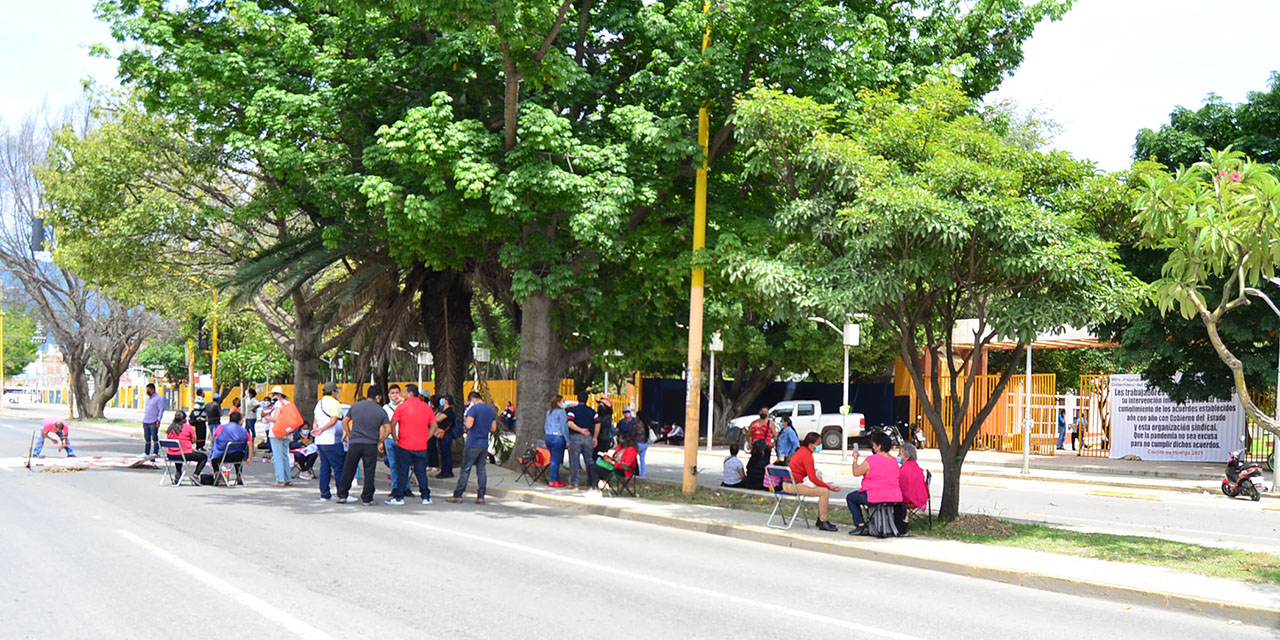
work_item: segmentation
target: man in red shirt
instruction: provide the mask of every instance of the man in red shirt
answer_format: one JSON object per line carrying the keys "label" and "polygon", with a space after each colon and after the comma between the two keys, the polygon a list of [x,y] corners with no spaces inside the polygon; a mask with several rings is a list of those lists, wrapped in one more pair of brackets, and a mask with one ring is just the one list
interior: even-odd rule
{"label": "man in red shirt", "polygon": [[[783,482],[783,490],[803,496],[816,497],[818,501],[819,518],[816,526],[819,530],[833,532],[839,530],[828,521],[828,506],[830,494],[841,490],[839,486],[828,484],[819,477],[815,466],[813,454],[820,449],[820,434],[811,431],[804,438],[799,448],[792,456],[789,465],[795,484]],[[803,484],[807,478],[814,486]]]}
{"label": "man in red shirt", "polygon": [[391,505],[403,505],[409,481],[409,471],[410,465],[418,480],[423,505],[431,505],[430,492],[426,471],[428,458],[427,452],[429,439],[436,422],[435,412],[430,405],[419,396],[411,396],[400,404],[392,414],[391,425],[391,436],[395,442],[395,461],[398,486],[393,487],[392,494],[385,502]]}

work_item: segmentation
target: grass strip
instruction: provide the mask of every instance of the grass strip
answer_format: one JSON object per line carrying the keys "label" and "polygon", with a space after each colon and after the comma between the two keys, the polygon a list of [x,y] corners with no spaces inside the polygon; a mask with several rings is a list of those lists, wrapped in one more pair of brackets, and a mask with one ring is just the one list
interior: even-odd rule
{"label": "grass strip", "polygon": [[[1009,523],[1016,535],[1005,538],[975,535],[951,529],[936,522],[932,530],[913,524],[911,535],[922,537],[1020,548],[1066,555],[1168,568],[1195,574],[1253,583],[1280,584],[1280,554],[1213,547],[1151,537],[1082,532],[1042,525]],[[665,502],[714,506],[768,514],[772,508],[772,499],[764,493],[757,495],[700,486],[694,496],[685,496],[680,486],[640,482],[636,488],[639,498]],[[830,520],[837,524],[852,525],[851,515],[845,505],[832,503],[829,514]]]}

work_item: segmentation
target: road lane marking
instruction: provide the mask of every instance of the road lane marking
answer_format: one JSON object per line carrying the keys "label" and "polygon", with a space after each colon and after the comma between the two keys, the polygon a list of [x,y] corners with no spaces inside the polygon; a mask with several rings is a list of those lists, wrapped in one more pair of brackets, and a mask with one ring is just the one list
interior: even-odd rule
{"label": "road lane marking", "polygon": [[1103,490],[1093,490],[1088,492],[1088,495],[1104,497],[1120,498],[1153,501],[1163,501],[1160,496],[1153,494],[1144,494]]}
{"label": "road lane marking", "polygon": [[1280,512],[1280,506],[1265,506],[1261,508],[1264,511],[1276,511]]}
{"label": "road lane marking", "polygon": [[504,540],[477,535],[414,521],[401,521],[407,524],[432,531],[467,538],[485,545],[505,547],[519,553],[539,556],[558,563],[574,565],[590,570],[593,574],[608,573],[625,579],[651,582],[667,589],[688,591],[707,598],[718,598],[731,601],[751,609],[772,609],[780,613],[810,621],[815,621],[879,637],[901,640],[923,640],[919,637],[814,613],[809,610],[792,609],[757,599],[737,596],[621,569],[617,567],[583,560]]}
{"label": "road lane marking", "polygon": [[187,573],[208,586],[281,626],[298,637],[319,640],[337,640],[331,636],[302,620],[267,604],[259,598],[237,588],[226,581],[186,561],[127,530],[118,528],[117,532],[120,536]]}
{"label": "road lane marking", "polygon": [[960,482],[962,485],[992,488],[1002,488],[1000,489],[1008,488],[1005,483],[985,480],[981,480],[962,478]]}

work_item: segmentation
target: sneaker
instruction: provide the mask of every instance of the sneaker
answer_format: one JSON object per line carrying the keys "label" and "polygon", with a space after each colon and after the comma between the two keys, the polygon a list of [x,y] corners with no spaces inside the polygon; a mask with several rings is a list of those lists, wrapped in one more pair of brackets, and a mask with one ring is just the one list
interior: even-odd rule
{"label": "sneaker", "polygon": [[432,501],[430,497],[424,497],[421,502],[424,505],[431,505]]}
{"label": "sneaker", "polygon": [[400,506],[405,504],[404,499],[389,498],[384,501],[385,504],[392,505]]}
{"label": "sneaker", "polygon": [[371,500],[370,501],[366,501],[362,502],[363,507],[364,506],[374,506],[375,502]]}
{"label": "sneaker", "polygon": [[446,499],[446,501],[450,503],[459,503],[461,502],[461,498],[452,496]]}
{"label": "sneaker", "polygon": [[560,488],[565,486],[566,485],[562,482],[558,481],[553,481],[548,483],[548,486],[554,488]]}
{"label": "sneaker", "polygon": [[342,498],[344,497],[337,497],[336,502],[340,504],[344,504],[352,502],[355,502],[355,499],[350,497]]}
{"label": "sneaker", "polygon": [[816,528],[821,531],[835,532],[839,530],[837,527],[829,522],[830,521],[819,520],[816,525]]}
{"label": "sneaker", "polygon": [[585,492],[585,498],[592,500],[599,500],[603,498],[603,495],[601,491],[597,489],[591,489]]}
{"label": "sneaker", "polygon": [[331,496],[328,497],[322,496],[319,499],[320,501],[329,502],[334,500],[335,499]]}
{"label": "sneaker", "polygon": [[868,528],[864,525],[857,525],[847,533],[851,536],[862,536],[869,535]]}

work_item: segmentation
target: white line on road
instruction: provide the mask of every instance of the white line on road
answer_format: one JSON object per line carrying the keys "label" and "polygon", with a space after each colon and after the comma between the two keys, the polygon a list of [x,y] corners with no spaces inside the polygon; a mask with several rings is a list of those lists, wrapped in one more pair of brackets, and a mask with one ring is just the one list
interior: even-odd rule
{"label": "white line on road", "polygon": [[288,631],[299,637],[320,640],[336,640],[331,636],[312,626],[304,621],[265,603],[258,598],[237,588],[226,581],[186,561],[127,530],[120,529],[116,532],[122,537],[180,569],[212,588],[279,625]]}
{"label": "white line on road", "polygon": [[923,640],[919,637],[869,626],[802,610],[779,606],[757,599],[741,597],[639,573],[635,573],[604,564],[599,564],[503,540],[481,536],[412,521],[406,522],[431,531],[464,537],[488,545],[502,546],[521,553],[537,555],[559,563],[573,564],[596,573],[610,573],[629,580],[641,580],[653,583],[668,589],[679,589],[692,592],[708,598],[718,598],[731,601],[751,609],[772,609],[785,615],[826,624],[876,636],[898,640]]}

